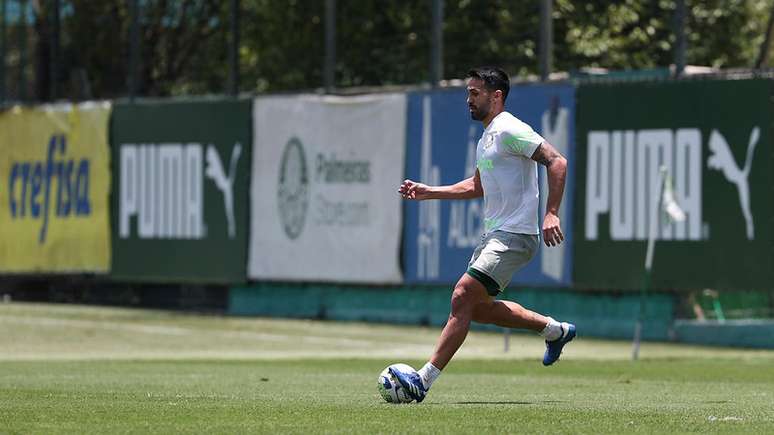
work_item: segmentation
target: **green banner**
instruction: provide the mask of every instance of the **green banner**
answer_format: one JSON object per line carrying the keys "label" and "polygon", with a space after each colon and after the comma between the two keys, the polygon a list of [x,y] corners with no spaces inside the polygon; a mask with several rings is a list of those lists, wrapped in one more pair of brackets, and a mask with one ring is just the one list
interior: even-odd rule
{"label": "green banner", "polygon": [[[771,80],[701,80],[658,83],[614,84],[581,86],[577,93],[578,192],[576,213],[575,284],[582,288],[638,289],[642,283],[650,219],[658,219],[652,286],[657,289],[739,289],[772,288],[772,195],[771,102]],[[660,166],[666,166],[673,179],[674,197],[687,216],[684,222],[669,222],[663,212],[656,214]]]}
{"label": "green banner", "polygon": [[111,128],[113,183],[112,206],[113,278],[123,280],[237,283],[245,281],[248,228],[248,197],[251,139],[251,101],[230,101],[118,104],[114,107]]}

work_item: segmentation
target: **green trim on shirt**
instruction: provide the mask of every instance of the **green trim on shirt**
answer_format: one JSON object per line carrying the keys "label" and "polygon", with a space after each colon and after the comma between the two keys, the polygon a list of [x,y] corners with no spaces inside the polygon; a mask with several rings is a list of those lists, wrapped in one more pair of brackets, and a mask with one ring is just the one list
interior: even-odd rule
{"label": "green trim on shirt", "polygon": [[506,134],[505,138],[503,139],[502,143],[506,146],[512,151],[519,154],[523,154],[525,149],[529,147],[534,145],[534,142],[529,139],[521,137],[516,136],[511,134]]}

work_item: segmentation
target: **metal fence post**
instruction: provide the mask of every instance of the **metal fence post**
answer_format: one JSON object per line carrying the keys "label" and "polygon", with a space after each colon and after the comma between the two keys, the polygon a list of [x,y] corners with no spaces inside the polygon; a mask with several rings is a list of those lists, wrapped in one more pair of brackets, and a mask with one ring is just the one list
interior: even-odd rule
{"label": "metal fence post", "polygon": [[443,25],[443,18],[444,0],[433,0],[432,7],[432,31],[431,54],[431,63],[430,67],[431,75],[430,80],[433,87],[437,87],[443,76]]}
{"label": "metal fence post", "polygon": [[678,77],[682,76],[684,72],[686,60],[686,37],[685,33],[686,9],[685,0],[677,0],[675,14],[675,37],[676,41],[675,52],[675,76]]}
{"label": "metal fence post", "polygon": [[20,10],[18,36],[19,52],[19,57],[18,72],[19,76],[18,85],[18,100],[24,102],[27,98],[27,94],[26,90],[27,86],[26,77],[27,49],[27,0],[19,0],[19,6]]}
{"label": "metal fence post", "polygon": [[553,7],[552,0],[541,0],[540,7],[539,57],[540,67],[540,75],[542,81],[547,81],[552,70],[553,40],[552,11]]}
{"label": "metal fence post", "polygon": [[326,93],[332,92],[335,86],[336,41],[336,0],[326,0],[325,5],[325,48],[324,71],[324,85]]}
{"label": "metal fence post", "polygon": [[137,75],[139,51],[139,11],[138,0],[130,0],[130,41],[128,77],[127,76],[128,86],[129,100],[134,101],[138,88],[138,79]]}
{"label": "metal fence post", "polygon": [[6,16],[7,0],[0,0],[0,104],[5,103],[6,99]]}
{"label": "metal fence post", "polygon": [[238,96],[239,90],[239,42],[240,38],[239,15],[240,4],[239,0],[231,0],[230,5],[230,25],[229,58],[229,80],[228,93],[233,96]]}
{"label": "metal fence post", "polygon": [[58,84],[60,76],[59,54],[60,30],[60,0],[51,0],[51,15],[50,54],[49,64],[50,72],[50,77],[49,90],[50,92],[49,99],[54,102],[58,97]]}

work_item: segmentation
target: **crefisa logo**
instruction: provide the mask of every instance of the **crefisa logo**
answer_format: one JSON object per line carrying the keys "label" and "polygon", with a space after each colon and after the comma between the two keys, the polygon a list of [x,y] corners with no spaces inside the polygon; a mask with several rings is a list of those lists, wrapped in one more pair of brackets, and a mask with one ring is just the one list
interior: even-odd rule
{"label": "crefisa logo", "polygon": [[46,161],[20,161],[12,164],[8,180],[9,208],[11,218],[15,220],[30,219],[42,220],[38,239],[40,245],[46,241],[49,218],[52,212],[58,218],[89,216],[91,212],[89,189],[90,161],[85,158],[79,160],[66,158],[67,140],[65,135],[53,135],[48,142]]}
{"label": "crefisa logo", "polygon": [[279,213],[283,228],[287,236],[291,239],[299,238],[305,223],[310,201],[309,172],[305,153],[301,142],[298,138],[294,137],[289,140],[284,149],[281,160],[277,196]]}

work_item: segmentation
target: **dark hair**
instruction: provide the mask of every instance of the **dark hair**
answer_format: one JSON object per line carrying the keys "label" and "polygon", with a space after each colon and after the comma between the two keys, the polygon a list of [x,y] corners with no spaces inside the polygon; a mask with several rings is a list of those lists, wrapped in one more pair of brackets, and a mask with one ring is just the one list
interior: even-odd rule
{"label": "dark hair", "polygon": [[506,99],[509,92],[510,84],[508,75],[501,69],[497,67],[484,66],[472,69],[467,73],[467,78],[474,78],[482,80],[484,83],[486,88],[491,91],[501,90],[503,95],[503,102]]}

